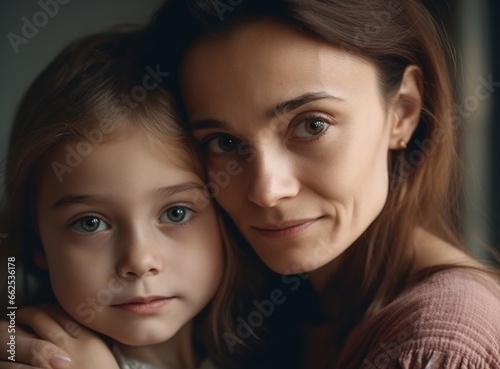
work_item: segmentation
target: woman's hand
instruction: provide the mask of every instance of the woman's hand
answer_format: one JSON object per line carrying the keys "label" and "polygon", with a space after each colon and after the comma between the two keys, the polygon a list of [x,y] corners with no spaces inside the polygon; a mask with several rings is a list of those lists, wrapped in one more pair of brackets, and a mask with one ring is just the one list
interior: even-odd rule
{"label": "woman's hand", "polygon": [[[65,369],[71,367],[71,360],[69,354],[52,343],[38,338],[33,334],[28,333],[17,325],[14,327],[9,327],[8,321],[0,321],[0,342],[6,345],[8,350],[0,350],[0,362],[5,369],[30,369],[34,368],[53,369]],[[45,319],[52,320],[48,315]],[[15,346],[10,343],[15,341]],[[11,330],[14,328],[15,332]]]}
{"label": "woman's hand", "polygon": [[[0,356],[2,363],[2,368],[9,369],[29,369],[33,368],[56,369],[76,368],[81,369],[105,368],[110,369],[119,368],[108,346],[94,333],[75,322],[59,309],[53,308],[24,308],[17,312],[16,322],[30,327],[34,331],[35,335],[21,331],[16,327],[16,362],[8,361],[8,353],[2,349]],[[10,337],[6,332],[7,322],[1,322],[1,331],[0,338],[4,341]]]}

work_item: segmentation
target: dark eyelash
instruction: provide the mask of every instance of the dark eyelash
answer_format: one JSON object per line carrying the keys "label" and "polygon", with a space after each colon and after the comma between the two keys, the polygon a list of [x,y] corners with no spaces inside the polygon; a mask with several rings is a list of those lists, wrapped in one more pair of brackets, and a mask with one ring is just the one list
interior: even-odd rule
{"label": "dark eyelash", "polygon": [[332,124],[332,119],[326,116],[327,115],[318,114],[314,114],[312,115],[306,116],[301,119],[300,120],[299,122],[295,124],[295,126],[306,120],[310,121],[315,120],[319,120],[323,121],[328,124]]}
{"label": "dark eyelash", "polygon": [[206,150],[209,143],[211,141],[214,139],[223,137],[223,134],[213,133],[206,136],[198,142],[198,147],[199,145],[200,149]]}
{"label": "dark eyelash", "polygon": [[[313,114],[308,116],[302,117],[295,125],[294,123],[294,128],[298,126],[301,123],[306,120],[309,121],[316,120],[314,119],[320,120],[324,122],[329,126],[333,125],[334,122],[332,118],[326,116],[321,114]],[[320,134],[311,138],[297,140],[300,142],[304,144],[314,143],[320,139],[327,133],[330,128],[327,128]]]}
{"label": "dark eyelash", "polygon": [[[241,144],[241,140],[229,134],[225,133],[213,133],[208,135],[199,141],[198,146],[201,152],[205,154],[210,154],[210,157],[225,156],[231,152],[222,153],[218,153],[211,151],[208,149],[208,145],[212,140],[217,139],[226,138],[230,138],[236,142],[237,143],[236,147],[237,147]],[[204,155],[204,159],[206,158]]]}
{"label": "dark eyelash", "polygon": [[108,222],[104,220],[101,216],[98,216],[92,213],[85,213],[72,218],[68,221],[66,226],[69,227],[71,227],[79,221],[80,221],[85,218],[90,217],[96,218],[107,223],[108,225]]}
{"label": "dark eyelash", "polygon": [[[169,227],[183,227],[188,225],[192,223],[192,222],[199,214],[199,210],[195,208],[195,207],[191,205],[181,204],[173,204],[175,205],[170,205],[166,207],[165,207],[160,216],[160,217],[168,211],[169,209],[177,207],[181,207],[186,209],[192,212],[192,216],[190,220],[186,222],[181,224],[171,223],[164,223]],[[159,222],[159,217],[158,220]]]}
{"label": "dark eyelash", "polygon": [[328,131],[328,129],[327,129],[324,131],[319,135],[315,136],[312,138],[306,140],[302,140],[301,143],[306,144],[308,144],[313,143],[321,139]]}

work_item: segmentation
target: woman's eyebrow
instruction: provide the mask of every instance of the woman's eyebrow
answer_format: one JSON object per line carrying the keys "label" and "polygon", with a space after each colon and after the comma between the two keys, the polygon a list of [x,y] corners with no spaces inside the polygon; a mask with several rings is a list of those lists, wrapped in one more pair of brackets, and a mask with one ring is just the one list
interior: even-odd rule
{"label": "woman's eyebrow", "polygon": [[[271,118],[276,118],[296,109],[301,106],[314,101],[325,99],[329,99],[343,102],[345,100],[339,97],[330,94],[322,91],[320,92],[309,92],[283,102],[279,103],[267,112],[267,115]],[[204,119],[191,121],[188,125],[192,131],[208,129],[229,129],[230,125],[227,121],[208,118],[210,119]]]}
{"label": "woman's eyebrow", "polygon": [[272,118],[276,118],[287,113],[294,110],[301,106],[316,100],[327,99],[332,99],[338,101],[346,101],[339,97],[334,96],[324,91],[319,92],[311,92],[305,93],[299,96],[286,101],[282,102],[278,104],[268,112],[268,116]]}
{"label": "woman's eyebrow", "polygon": [[228,129],[229,125],[226,121],[219,120],[215,119],[203,119],[199,120],[195,120],[188,123],[188,126],[191,131],[201,130],[208,129]]}

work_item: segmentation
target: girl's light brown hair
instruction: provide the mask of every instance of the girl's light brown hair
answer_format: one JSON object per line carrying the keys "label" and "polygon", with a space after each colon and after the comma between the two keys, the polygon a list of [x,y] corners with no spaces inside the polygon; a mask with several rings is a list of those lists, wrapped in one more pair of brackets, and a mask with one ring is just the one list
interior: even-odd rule
{"label": "girl's light brown hair", "polygon": [[[65,47],[41,73],[31,85],[20,103],[11,134],[6,165],[6,190],[1,228],[9,233],[7,249],[9,256],[16,256],[18,271],[18,305],[37,304],[43,302],[54,302],[47,273],[36,266],[34,255],[42,249],[37,230],[34,211],[37,193],[37,178],[40,170],[53,170],[60,180],[77,165],[73,162],[51,163],[48,159],[53,152],[64,147],[80,156],[81,161],[96,147],[120,135],[141,133],[147,135],[149,141],[171,160],[194,172],[203,179],[204,175],[196,147],[190,136],[182,127],[173,98],[162,82],[168,76],[168,72],[158,61],[153,48],[149,46],[149,39],[147,30],[102,33],[82,38]],[[222,284],[211,305],[199,315],[207,319],[197,319],[198,336],[204,336],[204,343],[211,343],[214,332],[225,331],[224,321],[218,318],[230,307],[231,289],[238,278],[232,248],[228,246],[229,239],[224,234],[225,268]],[[218,351],[209,344],[207,348],[212,352]],[[23,294],[19,282],[23,282],[24,290]]]}
{"label": "girl's light brown hair", "polygon": [[[366,314],[374,313],[389,302],[410,282],[413,256],[409,247],[414,228],[419,225],[459,248],[463,248],[456,231],[457,208],[460,181],[459,160],[456,150],[457,123],[453,108],[453,89],[450,71],[453,67],[453,51],[445,33],[419,1],[413,0],[266,0],[236,1],[224,6],[210,1],[194,0],[168,1],[155,17],[157,40],[167,52],[173,70],[180,68],[183,54],[196,41],[204,37],[230,37],[233,30],[267,17],[288,24],[312,36],[326,41],[372,63],[378,71],[380,90],[388,104],[400,85],[405,68],[410,65],[416,65],[421,69],[423,77],[423,107],[418,126],[406,150],[391,151],[389,159],[390,189],[386,205],[376,220],[344,255],[341,269],[323,294],[332,296],[328,307],[338,323],[337,342],[341,344],[354,325]],[[184,39],[170,38],[174,28],[176,34],[186,35]],[[176,58],[171,58],[169,54],[176,54]]]}

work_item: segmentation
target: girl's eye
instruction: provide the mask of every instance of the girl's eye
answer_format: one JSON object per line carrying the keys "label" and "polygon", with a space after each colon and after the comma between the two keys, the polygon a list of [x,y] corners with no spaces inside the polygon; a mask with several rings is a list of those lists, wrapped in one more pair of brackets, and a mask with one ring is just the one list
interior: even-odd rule
{"label": "girl's eye", "polygon": [[325,122],[325,119],[320,117],[312,117],[314,118],[309,118],[301,121],[295,126],[293,131],[294,133],[294,137],[299,138],[309,138],[321,135],[323,133],[328,129],[329,123]]}
{"label": "girl's eye", "polygon": [[208,140],[206,143],[206,146],[211,152],[219,154],[226,153],[236,149],[239,143],[239,141],[233,137],[229,136],[219,136]]}
{"label": "girl's eye", "polygon": [[193,215],[194,215],[194,211],[184,206],[176,206],[168,209],[164,212],[160,218],[160,221],[167,223],[182,224],[187,222],[192,219]]}
{"label": "girl's eye", "polygon": [[108,224],[101,219],[95,216],[84,216],[75,221],[71,226],[73,229],[79,233],[84,233],[84,234],[101,232],[106,230],[110,228]]}

